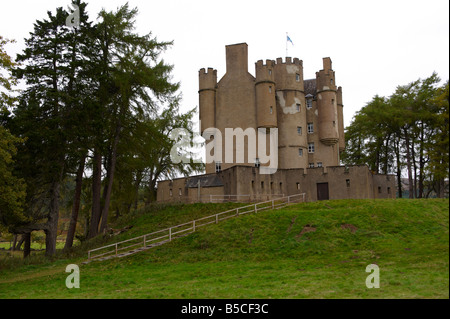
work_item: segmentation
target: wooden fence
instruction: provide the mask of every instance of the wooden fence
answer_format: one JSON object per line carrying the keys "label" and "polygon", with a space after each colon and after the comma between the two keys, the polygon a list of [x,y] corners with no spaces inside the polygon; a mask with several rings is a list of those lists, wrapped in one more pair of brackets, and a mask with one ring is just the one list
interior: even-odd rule
{"label": "wooden fence", "polygon": [[88,261],[107,259],[115,257],[121,257],[167,243],[171,241],[175,238],[184,236],[194,232],[199,228],[210,224],[217,223],[226,219],[250,213],[257,213],[264,210],[271,209],[277,209],[293,203],[305,202],[305,193],[298,194],[270,200],[236,208],[181,224],[126,240],[94,249],[88,251]]}

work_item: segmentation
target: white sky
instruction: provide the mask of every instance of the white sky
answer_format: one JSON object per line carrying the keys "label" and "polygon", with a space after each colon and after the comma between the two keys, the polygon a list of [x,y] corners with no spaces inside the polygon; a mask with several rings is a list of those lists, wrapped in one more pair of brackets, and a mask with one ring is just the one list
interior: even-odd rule
{"label": "white sky", "polygon": [[[192,1],[171,0],[149,1],[129,0],[130,7],[138,7],[140,13],[137,19],[137,31],[143,34],[150,31],[161,41],[174,40],[174,46],[164,54],[164,59],[175,66],[173,74],[175,81],[180,81],[183,95],[182,111],[198,106],[198,69],[212,67],[218,70],[219,80],[225,72],[225,45],[246,42],[249,47],[249,72],[254,75],[254,63],[260,59],[273,59],[286,56],[286,31],[295,45],[289,45],[289,56],[303,60],[304,79],[315,78],[315,72],[322,69],[322,57],[331,57],[336,75],[336,84],[343,87],[344,114],[345,126],[349,125],[354,113],[359,110],[377,94],[387,96],[393,93],[396,87],[431,75],[435,70],[443,81],[449,79],[449,0],[443,0],[405,0],[352,1],[348,0],[270,1],[229,0],[223,1]],[[48,10],[52,11],[61,6],[67,8],[71,0],[2,0],[0,6],[0,34],[6,38],[18,40],[16,44],[7,45],[7,52],[14,57],[24,48],[24,39],[33,28],[35,20],[45,18]],[[95,19],[101,8],[114,10],[126,0],[87,0],[91,19]]]}

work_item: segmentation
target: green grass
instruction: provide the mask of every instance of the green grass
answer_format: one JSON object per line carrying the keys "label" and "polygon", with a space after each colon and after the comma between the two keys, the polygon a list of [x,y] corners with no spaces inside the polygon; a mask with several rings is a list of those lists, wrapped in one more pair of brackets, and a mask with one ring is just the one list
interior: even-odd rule
{"label": "green grass", "polygon": [[[195,233],[162,246],[124,258],[81,265],[85,259],[75,255],[71,258],[22,266],[18,269],[0,269],[0,298],[449,298],[449,199],[417,200],[392,200],[350,200],[328,201],[301,204],[278,210],[245,215],[201,228]],[[170,226],[232,207],[228,206],[194,204],[170,206],[141,213],[118,223],[117,227],[133,224],[133,230],[114,239],[120,240]],[[80,289],[67,289],[65,267],[73,262],[80,266]],[[368,289],[364,283],[368,274],[365,270],[368,264],[378,264],[380,271],[380,289]]]}

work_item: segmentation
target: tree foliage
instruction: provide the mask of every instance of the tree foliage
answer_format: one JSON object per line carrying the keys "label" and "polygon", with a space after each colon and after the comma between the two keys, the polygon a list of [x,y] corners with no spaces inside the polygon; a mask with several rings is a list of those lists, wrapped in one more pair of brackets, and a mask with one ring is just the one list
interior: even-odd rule
{"label": "tree foliage", "polygon": [[346,128],[347,147],[342,157],[342,161],[346,164],[367,164],[373,172],[386,174],[393,173],[397,174],[398,194],[402,198],[402,173],[406,170],[409,198],[419,198],[428,196],[433,193],[440,197],[444,196],[445,183],[449,176],[449,141],[448,110],[449,106],[448,87],[448,81],[439,87],[440,78],[434,72],[429,78],[419,79],[406,85],[398,86],[393,94],[388,98],[376,96],[355,115],[350,126]]}

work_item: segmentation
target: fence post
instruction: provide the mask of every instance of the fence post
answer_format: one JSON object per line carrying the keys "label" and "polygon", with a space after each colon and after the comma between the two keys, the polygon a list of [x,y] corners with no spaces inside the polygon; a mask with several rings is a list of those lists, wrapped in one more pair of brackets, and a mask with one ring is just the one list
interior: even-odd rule
{"label": "fence post", "polygon": [[239,216],[239,208],[236,208],[236,216]]}
{"label": "fence post", "polygon": [[144,234],[143,239],[144,248],[146,248],[146,234],[145,236]]}
{"label": "fence post", "polygon": [[90,260],[90,257],[91,251],[88,251],[88,260]]}
{"label": "fence post", "polygon": [[171,241],[172,237],[172,228],[169,228],[169,241]]}
{"label": "fence post", "polygon": [[274,208],[274,200],[272,200],[272,211]]}
{"label": "fence post", "polygon": [[288,196],[287,198],[287,202],[289,205],[290,200],[290,196]]}
{"label": "fence post", "polygon": [[118,255],[118,245],[116,242],[115,247],[115,254],[117,258]]}
{"label": "fence post", "polygon": [[216,224],[218,224],[218,214],[214,215],[216,216]]}
{"label": "fence post", "polygon": [[193,232],[195,232],[196,227],[195,220],[193,220]]}
{"label": "fence post", "polygon": [[255,202],[254,207],[255,213],[257,213],[257,205]]}

